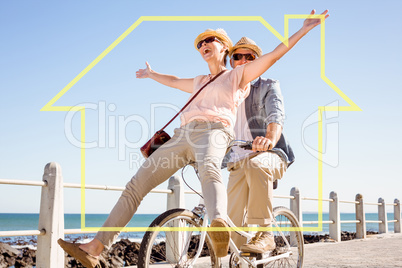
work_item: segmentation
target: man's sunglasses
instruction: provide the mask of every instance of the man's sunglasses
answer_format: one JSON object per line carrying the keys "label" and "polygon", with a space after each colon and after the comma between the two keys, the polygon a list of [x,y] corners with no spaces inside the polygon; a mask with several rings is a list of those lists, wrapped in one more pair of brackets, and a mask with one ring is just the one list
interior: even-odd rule
{"label": "man's sunglasses", "polygon": [[243,54],[237,53],[232,55],[233,60],[237,61],[242,59],[244,56],[247,61],[252,61],[256,59],[256,56],[253,54],[247,53],[249,54]]}
{"label": "man's sunglasses", "polygon": [[200,49],[205,41],[206,44],[207,43],[211,43],[215,41],[217,41],[221,43],[221,41],[217,38],[214,36],[210,36],[212,37],[207,37],[207,38],[200,41],[197,45],[197,49]]}

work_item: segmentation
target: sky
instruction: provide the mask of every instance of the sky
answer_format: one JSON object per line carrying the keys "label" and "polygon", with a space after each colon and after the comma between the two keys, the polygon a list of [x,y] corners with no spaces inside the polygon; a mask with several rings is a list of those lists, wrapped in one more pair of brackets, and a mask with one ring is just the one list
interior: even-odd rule
{"label": "sky", "polygon": [[[282,36],[284,32],[284,15],[289,14],[308,14],[314,8],[320,13],[328,8],[330,15],[325,24],[325,76],[363,111],[351,111],[327,112],[323,117],[324,153],[322,195],[326,199],[331,191],[337,192],[340,199],[352,201],[359,192],[366,202],[376,202],[381,196],[388,203],[402,198],[401,155],[402,113],[399,106],[402,97],[400,80],[402,55],[400,50],[402,18],[394,13],[402,8],[402,2],[397,0],[371,1],[296,1],[140,1],[0,1],[0,102],[0,179],[41,181],[45,164],[55,161],[61,165],[64,182],[81,183],[80,124],[80,113],[39,111],[55,96],[135,22],[142,16],[261,16]],[[193,77],[210,72],[192,44],[196,36],[208,28],[224,28],[235,44],[243,35],[253,39],[265,53],[273,50],[281,41],[259,22],[231,21],[147,21],[142,23],[124,39],[56,102],[54,106],[86,106],[85,130],[87,145],[85,161],[85,179],[87,184],[124,186],[135,173],[142,160],[139,149],[155,130],[163,126],[188,99],[187,93],[160,85],[149,79],[135,79],[135,72],[148,61],[154,70],[183,77]],[[318,106],[348,106],[347,102],[321,79],[320,28],[316,27],[286,55],[262,76],[279,80],[285,103],[286,115],[284,131],[296,155],[296,162],[288,169],[274,195],[289,195],[291,187],[297,187],[304,197],[318,197]],[[39,213],[40,187],[0,185],[0,213]],[[86,213],[108,213],[120,196],[120,192],[86,190]],[[162,213],[166,208],[166,196],[162,194],[149,194],[138,209],[138,213]],[[81,204],[79,189],[64,189],[65,213],[79,213]],[[189,167],[184,173],[187,181],[193,188],[200,189],[200,184]],[[317,211],[318,206],[316,201],[303,201],[302,206],[304,211]],[[289,32],[293,33],[301,27],[302,19],[292,19],[289,24]],[[186,195],[186,206],[191,209],[198,201],[198,197]],[[354,212],[354,204],[341,204],[341,212]],[[166,129],[170,135],[179,124],[177,120]],[[289,201],[275,198],[274,205],[288,205]],[[223,180],[227,184],[228,172],[223,171]],[[377,211],[375,206],[367,207],[366,211]],[[157,187],[166,190],[167,182]],[[329,204],[323,203],[324,212]]]}

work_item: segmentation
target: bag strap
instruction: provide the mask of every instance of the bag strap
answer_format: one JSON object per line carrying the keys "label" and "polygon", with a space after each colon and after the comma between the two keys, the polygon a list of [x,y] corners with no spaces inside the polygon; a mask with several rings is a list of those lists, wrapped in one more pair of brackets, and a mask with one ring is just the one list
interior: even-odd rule
{"label": "bag strap", "polygon": [[162,128],[159,131],[159,132],[164,130],[181,112],[191,103],[194,99],[205,87],[216,79],[222,74],[226,71],[226,70],[227,69],[223,70],[214,77],[203,86],[201,88],[183,107],[166,125]]}

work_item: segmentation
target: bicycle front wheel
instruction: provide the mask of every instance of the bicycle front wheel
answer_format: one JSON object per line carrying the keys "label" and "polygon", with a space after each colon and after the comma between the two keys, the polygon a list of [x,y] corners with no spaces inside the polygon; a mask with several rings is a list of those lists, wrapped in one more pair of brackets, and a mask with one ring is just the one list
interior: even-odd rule
{"label": "bicycle front wheel", "polygon": [[[194,264],[197,252],[201,250],[204,252],[208,249],[212,267],[219,267],[220,263],[213,250],[211,238],[206,234],[204,246],[200,244],[201,231],[195,230],[181,230],[163,231],[156,230],[146,232],[142,241],[139,253],[138,267],[143,268],[148,267],[153,265],[168,264],[174,267],[188,267]],[[151,223],[150,227],[201,227],[203,220],[192,212],[184,209],[172,209],[160,215]]]}
{"label": "bicycle front wheel", "polygon": [[[298,227],[300,227],[299,223],[292,211],[287,208],[283,207],[277,207],[272,211],[279,228],[275,228],[274,233],[276,248],[272,251],[271,255],[276,256],[282,254],[289,254],[289,257],[284,258],[280,258],[272,262],[270,262],[264,267],[295,267],[299,268],[303,266],[304,250],[304,240],[302,231]],[[296,227],[292,230],[293,227]]]}

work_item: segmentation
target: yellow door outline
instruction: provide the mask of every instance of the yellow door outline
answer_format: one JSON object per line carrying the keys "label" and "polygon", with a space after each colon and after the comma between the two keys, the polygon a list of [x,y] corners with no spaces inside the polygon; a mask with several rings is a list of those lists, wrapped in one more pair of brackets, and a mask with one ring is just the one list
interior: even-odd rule
{"label": "yellow door outline", "polygon": [[[321,60],[320,68],[321,72],[321,77],[341,98],[347,102],[350,106],[319,106],[318,131],[318,227],[311,227],[289,228],[287,230],[294,231],[298,230],[315,232],[322,231],[322,198],[323,138],[323,134],[322,113],[328,111],[363,111],[332,82],[325,76],[325,22],[324,15],[312,15],[306,14],[292,15],[288,14],[284,16],[284,37],[280,34],[266,21],[260,16],[142,16],[135,22],[121,35],[94,60],[71,81],[39,111],[79,111],[81,116],[81,219],[81,231],[112,231],[135,232],[153,231],[155,229],[167,231],[200,230],[204,228],[176,227],[156,227],[152,228],[146,227],[86,227],[85,224],[85,106],[53,106],[56,102],[111,51],[137,27],[143,22],[150,21],[256,21],[262,24],[282,42],[286,45],[288,44],[289,30],[289,19],[321,18],[320,54]],[[242,230],[262,231],[263,227],[243,227]],[[232,232],[237,228],[230,228]],[[220,227],[216,227],[217,231]],[[275,230],[275,227],[271,228]]]}

